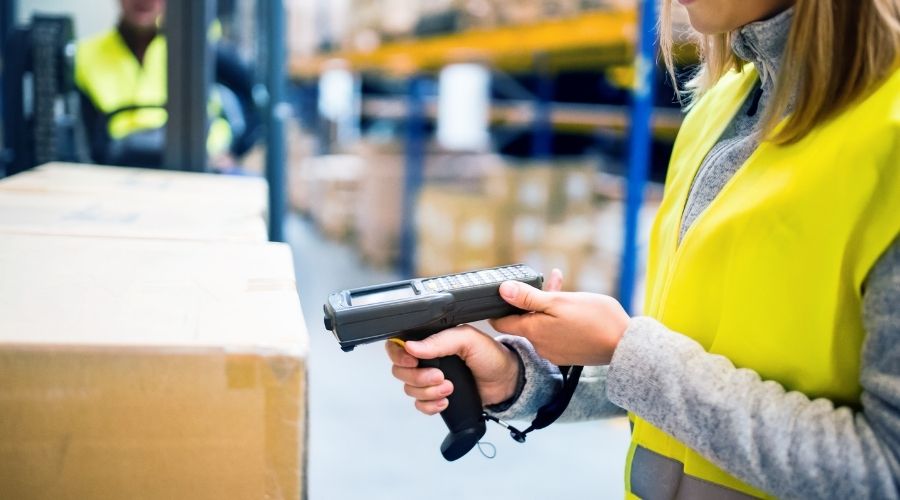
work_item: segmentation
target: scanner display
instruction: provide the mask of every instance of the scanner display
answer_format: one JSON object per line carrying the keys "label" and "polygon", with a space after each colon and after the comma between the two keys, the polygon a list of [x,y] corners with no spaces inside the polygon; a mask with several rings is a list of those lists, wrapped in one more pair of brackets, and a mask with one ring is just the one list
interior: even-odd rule
{"label": "scanner display", "polygon": [[390,287],[378,290],[372,290],[368,292],[363,292],[351,293],[350,298],[350,306],[357,306],[373,304],[407,298],[415,296],[415,290],[410,284],[405,285]]}

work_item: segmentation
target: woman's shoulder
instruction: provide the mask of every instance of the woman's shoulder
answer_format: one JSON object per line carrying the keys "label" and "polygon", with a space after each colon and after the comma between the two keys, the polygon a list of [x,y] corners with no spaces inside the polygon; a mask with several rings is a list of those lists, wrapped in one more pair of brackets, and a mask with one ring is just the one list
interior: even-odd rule
{"label": "woman's shoulder", "polygon": [[900,66],[898,66],[884,82],[878,86],[866,100],[871,99],[875,101],[875,107],[880,107],[883,109],[885,121],[894,128],[900,128]]}
{"label": "woman's shoulder", "polygon": [[889,138],[900,141],[900,68],[897,68],[889,75],[863,96],[840,113],[834,118],[835,122],[845,122],[847,126],[853,128],[853,136],[860,140],[867,138],[873,141],[884,141]]}

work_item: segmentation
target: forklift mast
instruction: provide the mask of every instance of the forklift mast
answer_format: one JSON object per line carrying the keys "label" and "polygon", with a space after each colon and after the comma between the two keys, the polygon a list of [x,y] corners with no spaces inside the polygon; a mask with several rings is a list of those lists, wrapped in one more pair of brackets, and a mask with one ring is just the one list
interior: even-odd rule
{"label": "forklift mast", "polygon": [[73,78],[75,50],[73,23],[71,18],[67,16],[34,15],[29,25],[12,28],[3,44],[2,104],[3,122],[3,149],[0,155],[0,177],[17,173],[50,161],[77,161],[83,157],[83,139],[78,111],[79,101]]}

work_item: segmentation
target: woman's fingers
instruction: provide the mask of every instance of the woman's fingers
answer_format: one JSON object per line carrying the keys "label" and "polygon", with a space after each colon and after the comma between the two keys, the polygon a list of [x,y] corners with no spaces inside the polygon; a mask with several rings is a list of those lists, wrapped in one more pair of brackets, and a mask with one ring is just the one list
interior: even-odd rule
{"label": "woman's fingers", "polygon": [[392,363],[399,366],[412,368],[418,366],[418,360],[406,352],[403,346],[399,343],[390,340],[385,343],[386,350]]}
{"label": "woman's fingers", "polygon": [[392,371],[393,376],[406,384],[416,387],[428,387],[438,385],[445,381],[443,374],[438,368],[411,368],[394,365]]}
{"label": "woman's fingers", "polygon": [[563,279],[563,275],[561,271],[557,268],[553,268],[547,281],[544,287],[544,290],[554,292],[562,290]]}
{"label": "woman's fingers", "polygon": [[[535,325],[541,318],[537,315],[522,314],[520,315],[514,315],[488,320],[492,327],[499,332],[522,336],[526,336],[534,329]],[[544,285],[544,289],[542,293],[546,298],[551,296],[546,292],[558,292],[562,289],[563,279],[563,273],[557,268],[553,268],[549,276]],[[535,290],[527,286],[522,288],[528,292]],[[539,303],[542,299],[531,300],[532,303]],[[546,304],[549,308],[549,301],[545,301]],[[508,288],[504,288],[503,291],[508,291]],[[509,302],[515,305],[520,305],[513,302]],[[506,295],[504,299],[510,300]]]}
{"label": "woman's fingers", "polygon": [[468,353],[474,345],[484,344],[491,341],[484,334],[466,324],[448,329],[427,337],[420,341],[409,341],[404,344],[404,348],[411,357],[422,359],[433,359],[453,355],[458,355],[464,360],[468,357]]}
{"label": "woman's fingers", "polygon": [[407,395],[413,398],[424,402],[431,401],[436,401],[447,397],[453,392],[453,385],[449,380],[445,380],[441,384],[434,386],[422,387],[418,387],[407,384],[404,385],[404,390]]}
{"label": "woman's fingers", "polygon": [[392,362],[392,372],[395,378],[407,385],[406,392],[417,399],[417,408],[426,413],[435,413],[441,411],[439,400],[445,399],[447,390],[452,390],[452,385],[441,386],[445,379],[443,373],[437,368],[418,367],[419,361],[457,354],[471,371],[482,401],[488,405],[507,400],[515,388],[519,366],[516,356],[511,350],[490,336],[468,325],[462,325],[432,335],[421,341],[409,341],[400,345],[390,342],[385,348]]}
{"label": "woman's fingers", "polygon": [[415,403],[415,406],[419,411],[428,415],[433,415],[437,414],[446,409],[450,402],[445,398],[437,401],[420,401],[418,399]]}
{"label": "woman's fingers", "polygon": [[537,289],[525,283],[517,281],[506,281],[501,284],[499,290],[499,294],[506,302],[523,310],[537,312],[547,312],[551,307],[553,302],[553,298],[557,292],[548,292]]}
{"label": "woman's fingers", "polygon": [[409,396],[415,399],[415,407],[420,411],[428,415],[434,415],[446,409],[449,404],[447,397],[453,392],[453,384],[444,378],[443,373],[437,368],[417,368],[418,360],[410,355],[398,344],[388,342],[386,348],[393,363],[392,370],[393,376],[404,383],[404,392]]}

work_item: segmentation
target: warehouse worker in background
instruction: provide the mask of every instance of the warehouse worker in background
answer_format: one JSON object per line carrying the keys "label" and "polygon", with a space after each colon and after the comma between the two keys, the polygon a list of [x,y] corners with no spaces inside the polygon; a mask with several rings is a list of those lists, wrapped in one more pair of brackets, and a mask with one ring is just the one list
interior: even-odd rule
{"label": "warehouse worker in background", "polygon": [[[564,418],[583,419],[628,414],[633,426],[626,470],[627,498],[900,498],[900,104],[900,0],[680,0],[701,37],[702,66],[685,88],[691,105],[673,150],[664,198],[651,233],[644,317],[630,318],[614,298],[597,294],[559,292],[561,273],[551,272],[547,292],[509,281],[499,291],[509,303],[534,313],[497,319],[492,326],[508,335],[496,339],[465,325],[401,347],[387,343],[394,371],[420,411],[431,415],[444,409],[453,386],[434,368],[416,368],[417,360],[457,354],[471,367],[487,410],[504,419],[528,420],[562,385],[557,365],[592,365],[598,367],[592,377],[584,377]],[[663,52],[671,69],[671,4],[666,1],[661,25]]]}
{"label": "warehouse worker in background", "polygon": [[[165,8],[165,0],[120,0],[121,12],[119,23],[110,31],[78,43],[75,61],[75,81],[82,95],[82,111],[92,160],[98,163],[160,168],[164,151],[167,92],[167,49],[165,36],[161,32],[160,27]],[[234,104],[235,98],[220,87],[212,91],[208,107],[210,119],[207,147],[211,165],[226,167],[233,163],[233,144],[235,137],[244,134],[248,106],[244,109]],[[249,95],[253,76],[241,76],[243,68],[229,71],[245,85],[236,92]],[[237,121],[243,128],[236,134],[232,127]],[[219,68],[221,58],[217,58],[217,74],[222,72]]]}

